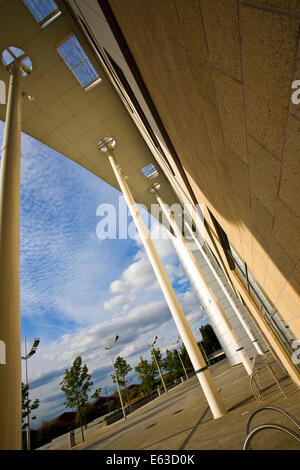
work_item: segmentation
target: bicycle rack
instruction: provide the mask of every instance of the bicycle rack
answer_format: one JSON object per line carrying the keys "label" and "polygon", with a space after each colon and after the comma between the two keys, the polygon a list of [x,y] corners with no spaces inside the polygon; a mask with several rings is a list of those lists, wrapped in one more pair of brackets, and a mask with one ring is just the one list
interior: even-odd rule
{"label": "bicycle rack", "polygon": [[285,410],[281,408],[277,407],[273,405],[265,405],[255,409],[249,416],[246,425],[246,438],[243,446],[243,450],[246,450],[250,448],[250,443],[253,437],[258,433],[263,430],[270,429],[274,429],[279,430],[288,434],[294,438],[300,443],[300,434],[298,434],[294,431],[285,426],[277,424],[270,423],[259,425],[254,428],[250,431],[249,430],[251,421],[255,415],[261,411],[268,410],[275,411],[280,413],[284,415],[292,421],[296,425],[299,430],[300,428],[300,423],[289,413]]}
{"label": "bicycle rack", "polygon": [[259,386],[259,378],[260,374],[266,373],[268,375],[273,379],[277,386],[280,391],[281,391],[285,398],[287,398],[285,393],[271,365],[263,355],[257,354],[253,361],[253,367],[250,379],[250,386],[255,397],[259,404],[262,405],[262,391]]}

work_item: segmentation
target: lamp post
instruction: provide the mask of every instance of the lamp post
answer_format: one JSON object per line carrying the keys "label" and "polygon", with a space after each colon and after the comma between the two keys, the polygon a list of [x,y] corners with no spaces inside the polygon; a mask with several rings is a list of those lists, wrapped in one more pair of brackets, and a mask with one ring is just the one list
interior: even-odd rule
{"label": "lamp post", "polygon": [[152,344],[149,344],[149,345],[151,348],[156,365],[157,369],[158,369],[161,380],[166,394],[168,391],[164,381],[162,373],[160,368],[155,354],[154,345],[156,342],[158,338],[156,335],[155,338]]}
{"label": "lamp post", "polygon": [[231,341],[243,364],[248,375],[251,375],[252,369],[252,365],[249,357],[240,342],[233,328],[221,306],[215,296],[214,292],[205,278],[202,271],[193,254],[189,248],[180,228],[177,224],[174,217],[169,208],[162,199],[161,195],[159,193],[160,188],[154,185],[149,190],[149,192],[154,193],[159,204],[162,210],[174,232],[175,236],[172,240],[179,256],[197,288],[197,296],[201,291],[201,300],[203,303],[205,310],[211,315],[218,319]]}
{"label": "lamp post", "polygon": [[205,251],[203,247],[195,235],[190,225],[186,221],[184,226],[186,226],[191,236],[208,265],[215,277],[222,290],[241,323],[245,330],[250,340],[253,344],[258,354],[265,355],[257,339],[241,313],[239,309],[235,303],[233,297],[229,293],[226,288],[223,282],[210,260]]}
{"label": "lamp post", "polygon": [[[25,338],[25,356],[22,356],[21,359],[25,360],[26,383],[28,395],[29,393],[28,368],[27,361],[27,360],[34,355],[36,351],[39,344],[40,340],[39,338],[34,338],[34,340],[33,344],[29,353],[27,355],[27,346],[26,335]],[[27,401],[27,421],[26,426],[27,450],[30,450],[30,419],[29,417],[30,413],[29,402],[29,398]]]}
{"label": "lamp post", "polygon": [[20,185],[21,141],[22,95],[22,78],[29,74],[32,68],[31,59],[21,50],[14,47],[8,47],[2,53],[2,61],[10,76],[9,82],[1,165],[0,186],[0,333],[6,352],[6,363],[0,367],[0,449],[7,450],[20,450],[22,445],[21,415],[22,411],[21,394],[21,345],[20,295],[19,241]]}
{"label": "lamp post", "polygon": [[[105,350],[109,350],[110,352],[111,359],[112,363],[113,371],[117,386],[120,402],[124,418],[125,419],[126,419],[126,415],[124,407],[120,389],[117,375],[115,370],[113,358],[112,353],[112,348],[113,346],[119,338],[119,336],[115,336],[115,338],[113,344],[106,347],[105,346]],[[108,344],[108,340],[107,338],[107,342]]]}
{"label": "lamp post", "polygon": [[218,419],[226,414],[226,409],[214,383],[211,375],[207,368],[206,364],[197,344],[174,291],[161,261],[156,250],[148,230],[138,209],[126,179],[120,167],[116,162],[114,156],[114,149],[116,145],[115,139],[106,136],[103,140],[98,142],[98,147],[100,151],[106,154],[124,197],[131,215],[136,226],[146,252],[169,308],[186,348],[205,396],[213,415],[214,419]]}
{"label": "lamp post", "polygon": [[[178,350],[176,348],[177,353],[179,358],[184,372],[187,380],[188,380],[188,375],[186,371],[185,366],[184,366],[182,358]],[[179,335],[176,340],[173,344],[175,345],[178,344],[181,339]]]}

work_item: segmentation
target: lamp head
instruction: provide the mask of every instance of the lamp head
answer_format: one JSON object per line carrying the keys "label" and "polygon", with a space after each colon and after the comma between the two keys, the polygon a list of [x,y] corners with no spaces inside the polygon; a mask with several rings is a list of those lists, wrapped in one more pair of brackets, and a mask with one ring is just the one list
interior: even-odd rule
{"label": "lamp head", "polygon": [[109,150],[114,150],[114,149],[116,145],[116,140],[111,137],[104,137],[103,140],[100,140],[97,145],[99,150],[104,153],[108,153]]}
{"label": "lamp head", "polygon": [[27,94],[24,92],[22,94],[23,97],[27,99],[27,100],[31,102],[35,101],[35,97],[33,95]]}
{"label": "lamp head", "polygon": [[36,349],[38,346],[40,342],[40,338],[34,338],[33,346],[32,347]]}
{"label": "lamp head", "polygon": [[157,193],[160,189],[160,183],[157,183],[157,182],[153,184],[148,190],[149,192],[153,194]]}
{"label": "lamp head", "polygon": [[180,340],[180,336],[178,336],[173,344],[177,344]]}
{"label": "lamp head", "polygon": [[2,52],[2,62],[6,69],[10,72],[13,70],[14,64],[18,63],[20,68],[21,72],[23,78],[29,75],[32,70],[32,63],[30,59],[27,54],[22,50],[18,48],[13,46],[9,46],[4,50]]}

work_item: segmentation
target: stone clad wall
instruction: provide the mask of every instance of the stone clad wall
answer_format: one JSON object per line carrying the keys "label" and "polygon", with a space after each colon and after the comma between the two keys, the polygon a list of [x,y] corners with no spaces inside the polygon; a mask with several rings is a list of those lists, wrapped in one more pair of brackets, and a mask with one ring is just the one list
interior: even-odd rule
{"label": "stone clad wall", "polygon": [[230,241],[289,326],[296,337],[300,338],[300,190],[299,154],[300,150],[300,106],[291,103],[292,81],[300,79],[299,46],[300,3],[296,0],[261,0],[257,1],[215,0],[144,0],[110,0],[110,5],[149,92],[178,155],[198,202],[206,204],[227,234]]}

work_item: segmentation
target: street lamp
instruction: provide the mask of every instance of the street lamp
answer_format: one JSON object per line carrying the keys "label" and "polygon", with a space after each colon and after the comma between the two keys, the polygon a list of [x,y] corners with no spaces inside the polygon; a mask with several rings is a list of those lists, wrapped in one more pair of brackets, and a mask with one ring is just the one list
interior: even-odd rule
{"label": "street lamp", "polygon": [[158,338],[159,337],[155,336],[153,343],[148,345],[151,347],[153,355],[157,368],[159,372],[160,376],[165,392],[167,393],[168,391],[164,381],[162,373],[157,360],[155,353],[154,347],[153,347],[156,342]]}
{"label": "street lamp", "polygon": [[[109,350],[110,352],[111,359],[112,363],[114,376],[116,380],[118,392],[123,413],[124,419],[126,419],[126,415],[124,407],[120,389],[117,375],[115,370],[113,358],[112,353],[112,348],[116,342],[119,338],[119,336],[115,336],[115,338],[113,344],[106,347],[105,346],[105,350]],[[107,338],[107,342],[108,344],[108,340]]]}
{"label": "street lamp", "polygon": [[109,153],[109,150],[114,150],[114,149],[116,145],[116,140],[111,137],[104,137],[102,142],[101,140],[97,143],[99,150],[104,153]]}
{"label": "street lamp", "polygon": [[[177,353],[181,363],[183,369],[187,380],[188,380],[188,375],[184,366],[182,358],[178,350],[176,348]],[[175,345],[178,344],[181,339],[181,338],[179,335],[174,343],[171,343]]]}
{"label": "street lamp", "polygon": [[[40,340],[39,338],[34,338],[34,340],[33,344],[29,353],[27,355],[27,348],[26,335],[25,337],[25,354],[24,358],[22,355],[21,359],[25,360],[26,379],[26,383],[28,394],[29,394],[28,370],[27,360],[34,355],[36,351],[39,344]],[[29,398],[27,401],[27,426],[26,430],[27,444],[27,450],[30,450],[30,423],[29,416],[30,412],[29,405]]]}
{"label": "street lamp", "polygon": [[213,415],[214,419],[224,416],[226,414],[226,410],[204,360],[188,323],[169,279],[152,240],[148,230],[139,211],[132,193],[128,184],[127,179],[120,166],[115,160],[114,153],[114,148],[116,145],[116,140],[110,137],[106,137],[98,142],[98,149],[106,155],[116,178],[137,229],[146,252],[174,320],[190,357],[198,379]]}

